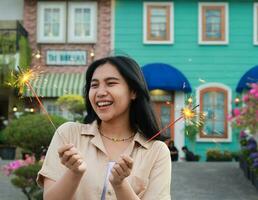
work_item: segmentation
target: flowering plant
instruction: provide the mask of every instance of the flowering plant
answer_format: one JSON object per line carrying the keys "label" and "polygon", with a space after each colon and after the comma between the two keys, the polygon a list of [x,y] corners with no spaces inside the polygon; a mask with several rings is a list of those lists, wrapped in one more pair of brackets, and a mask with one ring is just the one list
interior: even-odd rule
{"label": "flowering plant", "polygon": [[256,175],[258,175],[258,157],[256,157],[253,162],[252,167],[252,168]]}
{"label": "flowering plant", "polygon": [[[13,161],[8,164],[3,166],[2,170],[4,174],[8,176],[12,175],[11,182],[13,185],[21,189],[24,194],[26,195],[27,199],[43,199],[43,196],[42,189],[37,186],[36,180],[37,174],[40,169],[42,165],[43,160],[36,161],[34,155],[30,156],[29,154],[26,154],[24,160],[17,160]],[[44,157],[41,158],[44,159]]]}
{"label": "flowering plant", "polygon": [[27,166],[35,163],[35,157],[33,156],[31,156],[27,154],[26,156],[25,154],[25,159],[23,160],[15,160],[3,166],[1,170],[2,170],[2,171],[6,176],[10,176],[14,171],[24,166]]}
{"label": "flowering plant", "polygon": [[242,107],[238,108],[238,107],[233,110],[233,118],[235,121],[236,127],[238,127],[242,129],[247,130],[252,134],[256,134],[258,130],[258,83],[253,83],[250,85],[251,89],[243,96],[242,100],[244,104]]}

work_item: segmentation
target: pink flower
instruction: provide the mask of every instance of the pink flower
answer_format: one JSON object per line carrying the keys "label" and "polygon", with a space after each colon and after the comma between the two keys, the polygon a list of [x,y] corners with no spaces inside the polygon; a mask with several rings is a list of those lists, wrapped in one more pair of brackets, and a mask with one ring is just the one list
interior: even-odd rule
{"label": "pink flower", "polygon": [[235,117],[239,116],[241,113],[239,108],[235,108],[233,111]]}
{"label": "pink flower", "polygon": [[257,100],[258,98],[258,92],[256,93],[254,94],[256,95],[254,95]]}
{"label": "pink flower", "polygon": [[236,118],[236,124],[240,126],[241,124],[241,120],[238,118]]}
{"label": "pink flower", "polygon": [[234,117],[232,115],[228,115],[227,118],[228,121],[231,121]]}
{"label": "pink flower", "polygon": [[23,166],[25,166],[25,164],[23,160],[16,160],[14,161],[13,161],[9,163],[8,164],[3,166],[2,169],[3,173],[7,176],[8,176],[14,171],[19,168]]}
{"label": "pink flower", "polygon": [[35,163],[35,157],[33,156],[25,155],[25,160],[16,160],[9,163],[5,165],[1,168],[1,171],[7,176],[11,175],[13,172],[21,167],[30,165]]}
{"label": "pink flower", "polygon": [[244,95],[242,99],[243,99],[243,102],[247,102],[249,100],[249,96],[248,95]]}
{"label": "pink flower", "polygon": [[252,89],[248,92],[253,95],[256,93],[256,90],[254,89]]}

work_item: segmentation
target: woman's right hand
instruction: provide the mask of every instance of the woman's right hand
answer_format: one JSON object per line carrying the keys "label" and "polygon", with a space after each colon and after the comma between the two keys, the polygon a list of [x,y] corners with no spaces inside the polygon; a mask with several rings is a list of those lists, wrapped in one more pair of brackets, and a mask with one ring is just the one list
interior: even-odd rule
{"label": "woman's right hand", "polygon": [[73,172],[78,175],[83,174],[86,170],[86,164],[83,158],[80,153],[77,149],[73,144],[67,144],[58,149],[58,153],[62,164],[64,165]]}

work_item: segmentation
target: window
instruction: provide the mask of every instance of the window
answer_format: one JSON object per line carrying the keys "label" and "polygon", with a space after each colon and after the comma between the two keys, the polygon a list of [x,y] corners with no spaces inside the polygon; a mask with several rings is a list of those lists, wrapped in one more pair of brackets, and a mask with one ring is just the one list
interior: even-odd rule
{"label": "window", "polygon": [[258,45],[258,3],[254,3],[254,21],[253,19],[254,23],[254,44],[257,45]]}
{"label": "window", "polygon": [[147,2],[149,3],[144,3],[144,35],[144,43],[149,44],[172,44],[174,39],[173,40],[174,35],[173,30],[173,3],[169,2]]}
{"label": "window", "polygon": [[226,3],[199,3],[199,44],[208,44],[219,45],[228,44],[228,4]]}
{"label": "window", "polygon": [[[97,2],[69,2],[68,4],[64,2],[47,2],[38,2],[38,6],[37,31],[37,41],[40,43],[63,43],[67,42],[72,43],[95,43],[97,34]],[[66,36],[66,31],[68,33]],[[66,20],[66,16],[68,17]],[[68,21],[68,23],[65,22]]]}
{"label": "window", "polygon": [[53,115],[61,116],[62,117],[69,120],[74,120],[74,118],[72,114],[68,111],[67,110],[63,110],[56,104],[56,100],[44,100],[43,103],[44,107],[48,113],[48,114]]}
{"label": "window", "polygon": [[38,42],[40,42],[45,43],[43,42],[52,43],[61,43],[65,42],[65,17],[66,19],[65,10],[65,3],[61,2],[58,3],[54,2],[38,2],[38,6],[37,27],[37,38]]}
{"label": "window", "polygon": [[197,91],[197,95],[200,107],[200,112],[204,113],[206,117],[203,129],[199,134],[199,138],[196,140],[203,141],[207,141],[216,139],[219,141],[231,141],[231,132],[230,127],[227,121],[227,117],[230,109],[231,95],[231,90],[227,87],[221,84],[207,84],[209,85],[200,87]]}
{"label": "window", "polygon": [[77,2],[75,3],[69,3],[69,21],[68,25],[69,29],[68,30],[68,41],[72,43],[85,42],[96,42],[97,37],[96,39],[97,31],[96,33],[97,21],[97,14],[96,16],[97,10],[97,3],[95,2],[91,2],[83,3]]}

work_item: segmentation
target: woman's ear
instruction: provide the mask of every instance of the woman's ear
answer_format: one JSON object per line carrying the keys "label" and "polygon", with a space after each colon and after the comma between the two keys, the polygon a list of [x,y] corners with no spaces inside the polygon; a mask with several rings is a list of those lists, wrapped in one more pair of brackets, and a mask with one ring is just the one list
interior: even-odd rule
{"label": "woman's ear", "polygon": [[135,100],[137,96],[136,97],[136,92],[135,91],[131,91],[131,100]]}

